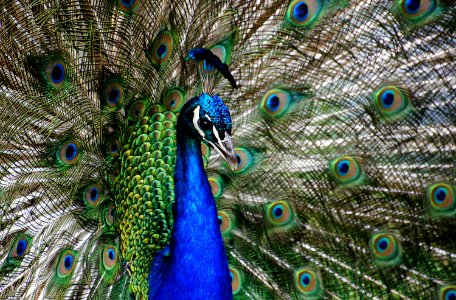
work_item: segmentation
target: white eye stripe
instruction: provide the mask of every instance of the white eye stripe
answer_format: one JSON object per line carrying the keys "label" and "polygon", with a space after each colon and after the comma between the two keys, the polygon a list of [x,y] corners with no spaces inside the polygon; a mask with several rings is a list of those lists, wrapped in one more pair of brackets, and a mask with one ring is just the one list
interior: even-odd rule
{"label": "white eye stripe", "polygon": [[204,138],[205,134],[204,133],[201,129],[198,124],[199,116],[200,106],[198,106],[194,109],[193,114],[193,118],[192,120],[194,127],[200,135],[200,136]]}
{"label": "white eye stripe", "polygon": [[218,131],[217,130],[214,125],[213,127],[213,131],[214,135],[216,138],[219,144],[221,144],[221,142]]}

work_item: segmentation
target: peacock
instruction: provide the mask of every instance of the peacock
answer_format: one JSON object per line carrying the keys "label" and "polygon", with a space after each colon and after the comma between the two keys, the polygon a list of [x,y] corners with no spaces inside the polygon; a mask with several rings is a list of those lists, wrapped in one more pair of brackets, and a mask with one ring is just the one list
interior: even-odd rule
{"label": "peacock", "polygon": [[0,9],[0,299],[456,299],[456,4],[451,0],[266,0],[262,1],[192,0],[1,0]]}

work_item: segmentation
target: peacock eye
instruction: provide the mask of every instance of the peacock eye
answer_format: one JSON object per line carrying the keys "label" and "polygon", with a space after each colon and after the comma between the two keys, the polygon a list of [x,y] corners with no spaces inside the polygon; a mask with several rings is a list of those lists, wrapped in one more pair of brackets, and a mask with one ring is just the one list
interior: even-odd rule
{"label": "peacock eye", "polygon": [[198,122],[198,126],[203,130],[211,130],[213,126],[212,122],[206,119],[199,119]]}
{"label": "peacock eye", "polygon": [[440,296],[438,299],[452,300],[456,299],[456,286],[452,285],[448,286],[444,286],[440,288],[440,293],[439,291]]}
{"label": "peacock eye", "polygon": [[378,234],[375,234],[371,236],[370,244],[371,252],[374,258],[378,263],[388,265],[392,265],[397,263],[400,261],[401,251],[400,244],[398,240],[391,234],[387,233],[382,233]]}
{"label": "peacock eye", "polygon": [[433,12],[436,8],[437,7],[436,2],[438,1],[432,0],[401,0],[400,3],[401,9],[403,14],[408,17],[414,19],[426,16]]}
{"label": "peacock eye", "polygon": [[231,215],[228,211],[224,210],[220,210],[218,213],[218,223],[220,227],[220,229],[223,235],[225,235],[230,232],[233,228],[234,224],[233,225],[233,220]]}
{"label": "peacock eye", "polygon": [[51,62],[47,64],[46,69],[46,75],[52,86],[57,87],[61,86],[63,83],[66,77],[66,68],[63,62],[58,61],[56,62]]}
{"label": "peacock eye", "polygon": [[232,291],[233,295],[236,295],[242,288],[243,278],[240,272],[235,268],[231,266],[229,266],[229,269],[231,281]]}
{"label": "peacock eye", "polygon": [[309,298],[314,299],[319,298],[322,291],[320,275],[316,271],[306,267],[303,267],[295,270],[295,283],[298,291]]}

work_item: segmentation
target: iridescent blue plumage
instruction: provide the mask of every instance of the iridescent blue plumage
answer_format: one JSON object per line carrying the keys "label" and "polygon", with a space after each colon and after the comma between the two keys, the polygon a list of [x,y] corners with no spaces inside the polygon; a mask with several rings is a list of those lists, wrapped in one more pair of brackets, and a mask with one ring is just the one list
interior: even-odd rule
{"label": "iridescent blue plumage", "polygon": [[227,154],[232,154],[231,160],[235,159],[231,144],[220,142],[227,139],[231,133],[231,118],[227,108],[219,97],[203,94],[190,100],[183,106],[177,122],[177,155],[175,175],[175,203],[173,209],[174,222],[169,250],[166,249],[158,254],[154,261],[149,278],[149,299],[232,299],[230,275],[214,199],[203,165],[201,146],[201,140],[205,140],[227,150]]}

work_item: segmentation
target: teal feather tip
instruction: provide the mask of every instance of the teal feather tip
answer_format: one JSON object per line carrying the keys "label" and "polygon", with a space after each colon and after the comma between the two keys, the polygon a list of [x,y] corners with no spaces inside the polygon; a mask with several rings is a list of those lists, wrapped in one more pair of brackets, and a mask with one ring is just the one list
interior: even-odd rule
{"label": "teal feather tip", "polygon": [[365,178],[365,175],[363,171],[362,166],[358,159],[350,156],[342,156],[337,158],[330,161],[329,163],[330,173],[335,180],[340,184],[345,185],[358,185],[362,183]]}
{"label": "teal feather tip", "polygon": [[381,233],[377,233],[372,235],[370,239],[370,250],[373,258],[378,264],[385,265],[396,265],[401,262],[402,250],[399,240],[392,234],[387,232],[383,232]]}
{"label": "teal feather tip", "polygon": [[294,282],[297,290],[301,294],[307,299],[319,299],[323,292],[323,286],[322,281],[320,275],[318,271],[308,267],[302,267],[294,270]]}
{"label": "teal feather tip", "polygon": [[426,190],[426,204],[429,209],[431,213],[440,216],[456,216],[456,203],[455,190],[454,186],[444,182],[440,182],[429,186]]}

